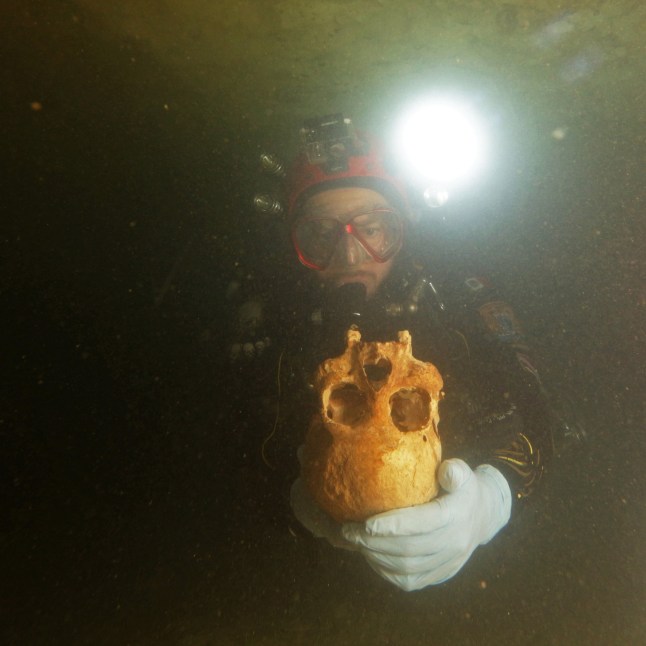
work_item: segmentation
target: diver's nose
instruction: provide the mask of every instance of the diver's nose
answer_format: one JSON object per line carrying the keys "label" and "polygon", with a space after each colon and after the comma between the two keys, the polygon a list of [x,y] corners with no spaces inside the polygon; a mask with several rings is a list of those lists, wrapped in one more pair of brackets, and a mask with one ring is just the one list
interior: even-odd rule
{"label": "diver's nose", "polygon": [[340,242],[340,254],[343,260],[343,264],[348,267],[351,267],[360,264],[365,261],[367,255],[363,247],[353,235],[346,231],[343,236]]}

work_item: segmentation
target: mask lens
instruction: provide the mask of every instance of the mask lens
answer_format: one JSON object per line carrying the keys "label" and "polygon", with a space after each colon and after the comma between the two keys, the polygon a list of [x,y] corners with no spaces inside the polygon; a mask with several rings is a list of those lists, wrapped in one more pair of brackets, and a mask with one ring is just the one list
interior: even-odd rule
{"label": "mask lens", "polygon": [[296,222],[292,231],[293,242],[301,262],[310,268],[322,270],[328,267],[336,252],[343,235],[351,235],[373,261],[385,262],[400,250],[403,237],[403,226],[401,216],[390,209],[379,209],[357,215],[345,224],[338,220],[330,218],[312,219],[303,219]]}
{"label": "mask lens", "polygon": [[378,262],[384,262],[397,252],[401,245],[403,235],[401,217],[393,211],[384,209],[374,211],[356,216],[346,226],[346,230],[358,240],[374,260]]}
{"label": "mask lens", "polygon": [[297,222],[292,233],[293,242],[300,259],[306,266],[316,269],[322,270],[329,264],[343,231],[343,226],[339,221],[332,219],[317,219],[313,220],[302,220]]}

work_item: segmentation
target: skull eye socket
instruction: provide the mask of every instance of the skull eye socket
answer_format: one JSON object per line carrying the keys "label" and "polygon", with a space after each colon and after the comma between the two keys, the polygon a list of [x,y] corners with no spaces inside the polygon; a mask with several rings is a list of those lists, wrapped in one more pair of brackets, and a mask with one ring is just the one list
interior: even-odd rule
{"label": "skull eye socket", "polygon": [[353,426],[359,423],[368,412],[369,408],[365,395],[353,384],[344,384],[334,389],[330,394],[326,412],[328,418],[337,423],[349,426]]}
{"label": "skull eye socket", "polygon": [[419,430],[427,426],[430,418],[430,404],[431,400],[430,395],[426,391],[416,388],[403,388],[392,394],[390,398],[391,417],[393,422],[398,429],[403,432]]}

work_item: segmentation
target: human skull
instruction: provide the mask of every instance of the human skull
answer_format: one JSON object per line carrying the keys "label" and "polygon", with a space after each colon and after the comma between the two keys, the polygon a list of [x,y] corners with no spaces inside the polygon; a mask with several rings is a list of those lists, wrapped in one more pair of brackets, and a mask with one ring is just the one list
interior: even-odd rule
{"label": "human skull", "polygon": [[427,502],[438,493],[436,472],[441,458],[441,446],[437,429],[439,420],[438,405],[442,395],[443,379],[434,365],[419,361],[412,356],[411,337],[408,331],[399,332],[399,341],[384,343],[362,343],[359,331],[351,329],[347,333],[347,350],[339,357],[324,361],[318,368],[315,383],[320,399],[320,409],[311,420],[304,447],[301,470],[306,486],[318,504],[338,522],[361,521],[380,512]]}

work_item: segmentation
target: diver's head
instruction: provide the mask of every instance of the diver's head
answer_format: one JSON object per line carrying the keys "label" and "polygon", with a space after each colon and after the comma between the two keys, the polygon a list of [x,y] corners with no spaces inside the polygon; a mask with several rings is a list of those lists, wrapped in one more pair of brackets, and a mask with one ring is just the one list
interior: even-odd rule
{"label": "diver's head", "polygon": [[300,261],[306,266],[317,271],[323,282],[333,287],[340,287],[354,282],[364,285],[367,298],[372,297],[390,272],[395,258],[403,245],[403,216],[394,209],[385,196],[371,189],[361,187],[327,188],[311,196],[303,205],[301,213],[292,226],[292,240]]}
{"label": "diver's head", "polygon": [[386,166],[381,148],[374,138],[354,131],[349,120],[334,116],[308,122],[301,132],[304,151],[297,159],[288,178],[288,216],[291,222],[292,241],[301,264],[318,272],[324,283],[333,287],[355,284],[363,285],[368,298],[373,296],[390,273],[396,256],[402,248],[405,226],[409,210],[404,184]]}

